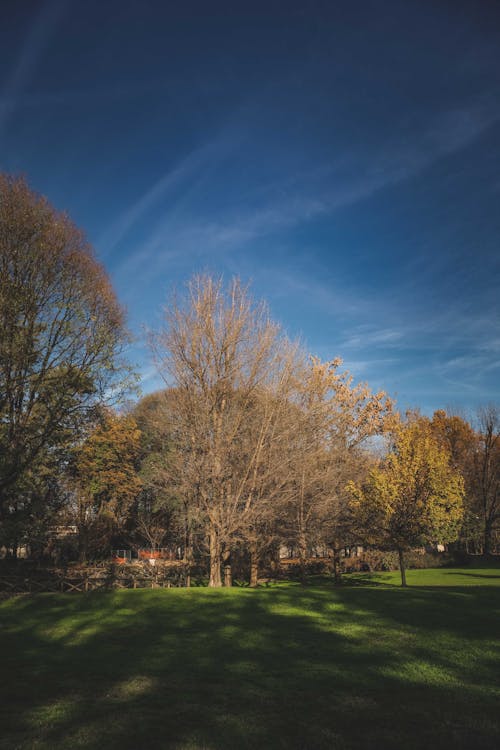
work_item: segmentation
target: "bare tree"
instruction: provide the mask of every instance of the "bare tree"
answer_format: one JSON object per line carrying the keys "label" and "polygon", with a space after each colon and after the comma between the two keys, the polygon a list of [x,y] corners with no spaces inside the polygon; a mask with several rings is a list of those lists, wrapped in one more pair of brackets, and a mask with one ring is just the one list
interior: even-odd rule
{"label": "bare tree", "polygon": [[394,419],[392,401],[382,392],[374,394],[365,383],[354,384],[352,374],[340,370],[341,359],[324,362],[312,357],[303,376],[297,420],[297,428],[291,449],[294,453],[293,470],[290,475],[293,490],[290,494],[291,514],[303,577],[305,572],[306,557],[313,541],[325,544],[333,550],[335,579],[340,580],[339,556],[340,548],[348,543],[349,523],[348,498],[345,489],[348,480],[359,477],[367,463],[367,455],[363,448],[368,439],[385,431]]}
{"label": "bare tree", "polygon": [[181,465],[184,496],[193,504],[206,523],[210,561],[210,587],[222,586],[221,562],[229,572],[224,583],[230,584],[230,552],[235,540],[241,537],[252,522],[257,504],[262,497],[262,474],[270,442],[280,439],[276,433],[279,416],[288,400],[285,392],[293,387],[295,351],[282,337],[278,326],[270,320],[266,307],[253,302],[239,280],[233,280],[226,289],[222,280],[198,275],[188,283],[186,299],[175,300],[165,311],[165,327],[151,337],[160,372],[168,385],[172,386],[172,414],[176,446]]}
{"label": "bare tree", "polygon": [[498,407],[494,405],[489,405],[478,410],[477,417],[477,435],[473,457],[472,474],[472,491],[477,508],[482,520],[484,537],[484,553],[489,555],[492,551],[492,544],[495,533],[498,529],[500,520],[500,415]]}
{"label": "bare tree", "polygon": [[248,417],[246,435],[249,451],[246,455],[249,460],[257,436],[261,436],[258,453],[251,462],[252,469],[245,493],[247,499],[241,519],[240,537],[248,549],[250,557],[250,586],[255,587],[258,582],[260,565],[264,555],[280,544],[286,525],[286,513],[291,490],[290,481],[294,458],[291,448],[298,428],[296,398],[299,381],[296,375],[302,371],[300,364],[301,356],[298,350],[291,348],[289,352],[292,356],[283,372],[290,374],[297,373],[274,388],[272,393],[260,393]]}

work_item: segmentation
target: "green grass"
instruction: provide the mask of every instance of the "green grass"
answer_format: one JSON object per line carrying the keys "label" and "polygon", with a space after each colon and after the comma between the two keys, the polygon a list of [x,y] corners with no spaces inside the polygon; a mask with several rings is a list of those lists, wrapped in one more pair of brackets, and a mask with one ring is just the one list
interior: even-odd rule
{"label": "green grass", "polygon": [[337,589],[325,583],[303,587],[291,584],[253,590],[137,590],[81,595],[51,594],[13,598],[0,605],[0,747],[40,749],[97,748],[115,749],[240,750],[252,748],[296,750],[451,747],[455,749],[500,747],[499,633],[500,585],[499,570],[442,570],[410,571],[407,591],[392,585],[396,579],[392,574],[353,577],[353,584]]}
{"label": "green grass", "polygon": [[[408,570],[406,573],[408,586],[456,587],[471,586],[500,586],[500,568],[467,568],[448,569],[444,568],[432,569]],[[401,577],[399,571],[364,574],[359,574],[347,576],[348,581],[357,581],[365,583],[377,583],[401,586]]]}

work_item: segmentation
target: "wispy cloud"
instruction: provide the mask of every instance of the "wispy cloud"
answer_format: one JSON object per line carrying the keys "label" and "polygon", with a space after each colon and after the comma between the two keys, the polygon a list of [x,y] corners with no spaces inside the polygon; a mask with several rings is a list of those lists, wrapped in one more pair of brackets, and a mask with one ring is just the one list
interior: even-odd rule
{"label": "wispy cloud", "polygon": [[62,16],[68,5],[64,0],[53,0],[43,3],[26,36],[19,54],[1,90],[0,103],[0,137],[4,130],[8,120],[15,111],[17,104],[17,97],[21,95],[31,80],[36,69],[38,63],[56,30]]}
{"label": "wispy cloud", "polygon": [[[168,258],[174,253],[184,255],[201,250],[207,252],[234,250],[260,238],[279,233],[367,199],[379,191],[394,186],[419,174],[440,159],[471,144],[500,119],[500,106],[488,99],[457,108],[435,117],[422,128],[408,127],[370,154],[353,153],[321,169],[313,167],[298,180],[288,174],[263,190],[259,185],[253,194],[247,194],[243,205],[236,205],[232,195],[222,214],[205,217],[198,209],[190,211],[189,201],[184,203],[183,211],[174,215],[169,210],[155,227],[139,252],[146,257],[154,256],[161,247],[168,247]],[[175,191],[183,180],[195,179],[208,161],[216,166],[222,143],[218,141],[216,147],[203,147],[161,180],[121,217],[106,239],[113,245],[169,190]]]}
{"label": "wispy cloud", "polygon": [[[370,198],[373,194],[416,176],[446,156],[467,147],[499,121],[500,109],[484,101],[434,117],[425,127],[395,134],[373,154],[351,153],[335,163],[297,175],[284,174],[282,179],[246,191],[243,200],[236,190],[218,211],[204,209],[207,186],[203,180],[228,152],[220,140],[197,151],[160,180],[133,205],[131,217],[126,211],[108,236],[111,244],[119,242],[154,209],[170,203],[134,252],[129,253],[115,269],[120,280],[136,286],[138,295],[167,271],[170,277],[184,275],[208,264],[254,278],[255,286],[277,310],[282,310],[297,328],[303,324],[289,309],[306,311],[306,318],[321,314],[321,338],[315,339],[313,328],[308,334],[308,347],[325,358],[340,355],[356,376],[366,378],[374,388],[384,388],[401,397],[403,409],[419,396],[422,408],[435,408],[449,392],[450,398],[466,393],[473,399],[491,391],[491,382],[498,370],[490,352],[498,350],[498,329],[489,316],[469,313],[460,298],[450,300],[446,307],[433,299],[433,289],[423,283],[428,299],[413,294],[430,269],[414,267],[407,276],[413,290],[402,285],[388,295],[365,288],[361,294],[354,279],[333,279],[333,267],[323,267],[313,256],[289,259],[276,252],[277,246],[286,249],[289,230]],[[256,263],[254,249],[263,237],[274,251]],[[238,164],[238,149],[233,147],[231,158]],[[301,331],[288,331],[293,336]]]}
{"label": "wispy cloud", "polygon": [[[460,299],[450,300],[441,312],[423,305],[403,305],[400,297],[379,295],[375,290],[361,298],[342,284],[305,276],[302,270],[271,276],[268,283],[278,290],[271,301],[288,296],[295,310],[306,310],[309,316],[317,309],[321,315],[320,338],[309,335],[309,345],[320,357],[342,356],[346,367],[358,377],[366,378],[371,385],[388,390],[402,400],[402,409],[415,404],[417,396],[421,398],[420,405],[427,410],[447,404],[447,399],[467,395],[471,403],[495,397],[500,361],[499,357],[498,316],[462,309]],[[412,393],[413,403],[407,396]]]}
{"label": "wispy cloud", "polygon": [[[70,89],[64,88],[53,89],[44,87],[36,90],[26,90],[26,86],[32,77],[28,75],[22,86],[18,80],[17,85],[0,88],[0,107],[13,107],[31,109],[62,105],[75,107],[81,105],[86,107],[98,105],[102,103],[119,102],[125,100],[138,99],[155,95],[169,96],[173,85],[172,80],[164,77],[158,80],[143,81],[136,83],[128,81],[124,83],[97,83],[91,86]],[[39,51],[39,55],[43,54],[43,49]]]}
{"label": "wispy cloud", "polygon": [[160,375],[156,366],[152,364],[150,365],[145,365],[139,370],[140,384],[142,389],[147,392],[158,390],[165,387],[165,382]]}
{"label": "wispy cloud", "polygon": [[210,152],[210,148],[204,147],[193,152],[186,157],[176,166],[166,172],[144,193],[131,205],[127,207],[117,219],[106,230],[97,241],[97,245],[104,256],[110,254],[117,245],[130,231],[169,191],[177,187],[188,177],[202,166]]}
{"label": "wispy cloud", "polygon": [[399,347],[404,334],[402,331],[394,329],[373,329],[369,326],[361,326],[355,334],[350,336],[342,342],[343,349],[359,349],[372,346],[395,347]]}
{"label": "wispy cloud", "polygon": [[[185,203],[194,186],[210,168],[224,160],[234,147],[236,142],[243,137],[241,132],[237,133],[226,128],[212,140],[196,149],[180,160],[177,164],[167,171],[117,217],[101,236],[96,243],[103,256],[109,255],[116,247],[152,210],[156,208],[170,195],[169,216],[174,216],[179,210],[179,194],[183,195]],[[149,239],[147,244],[152,250],[156,245],[154,236]],[[172,209],[172,205],[178,207]]]}

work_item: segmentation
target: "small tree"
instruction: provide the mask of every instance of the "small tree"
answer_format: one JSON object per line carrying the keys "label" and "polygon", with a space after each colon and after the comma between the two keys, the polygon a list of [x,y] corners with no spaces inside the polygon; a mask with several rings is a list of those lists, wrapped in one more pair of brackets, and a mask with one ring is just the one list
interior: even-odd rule
{"label": "small tree", "polygon": [[296,430],[288,450],[294,456],[290,472],[290,519],[298,549],[303,579],[307,551],[313,541],[324,544],[333,550],[334,578],[340,584],[340,549],[347,544],[349,536],[349,518],[345,486],[348,480],[359,476],[368,459],[363,447],[369,438],[384,431],[394,421],[392,400],[383,392],[373,393],[366,383],[355,384],[350,372],[339,370],[342,362],[339,358],[324,363],[312,356],[302,375],[299,390],[298,408],[295,417]]}
{"label": "small tree", "polygon": [[75,452],[75,459],[72,467],[75,504],[74,519],[78,529],[80,561],[85,561],[91,548],[95,552],[105,545],[114,531],[123,527],[129,510],[141,489],[141,482],[137,472],[140,447],[140,432],[133,417],[121,417],[110,414],[106,414],[102,424],[97,425],[86,441]]}
{"label": "small tree", "polygon": [[466,489],[464,522],[461,537],[467,549],[471,541],[476,551],[481,548],[486,555],[492,552],[495,537],[500,525],[500,413],[497,405],[492,404],[478,408],[473,422],[474,428],[460,417],[448,415],[443,411],[435,412],[431,423],[433,430],[440,441],[450,449],[452,463],[463,475]]}
{"label": "small tree", "polygon": [[483,546],[483,527],[481,521],[481,515],[476,496],[476,489],[474,479],[474,460],[477,453],[478,443],[478,436],[470,424],[463,417],[438,409],[433,415],[430,423],[432,430],[440,445],[449,452],[451,464],[464,478],[465,491],[464,500],[464,514],[458,540],[467,552],[472,546],[476,551]]}
{"label": "small tree", "polygon": [[413,416],[408,422],[397,429],[391,450],[381,464],[370,472],[366,482],[361,486],[350,483],[349,488],[352,499],[352,507],[359,532],[364,541],[397,550],[399,557],[402,586],[406,586],[404,553],[410,549],[426,543],[454,541],[458,535],[463,514],[464,481],[460,474],[451,467],[449,453],[440,446],[427,419]]}
{"label": "small tree", "polygon": [[171,391],[159,391],[145,396],[135,405],[132,414],[141,432],[140,478],[142,483],[142,489],[137,501],[135,510],[130,520],[132,538],[137,545],[136,535],[152,549],[157,549],[168,539],[184,549],[185,558],[190,559],[191,543],[189,521],[179,494],[179,468],[174,447],[170,413]]}

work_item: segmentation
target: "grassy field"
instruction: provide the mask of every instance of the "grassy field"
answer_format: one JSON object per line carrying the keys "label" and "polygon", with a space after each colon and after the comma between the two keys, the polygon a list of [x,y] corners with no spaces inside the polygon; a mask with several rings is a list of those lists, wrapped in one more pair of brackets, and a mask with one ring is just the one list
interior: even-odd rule
{"label": "grassy field", "polygon": [[[487,568],[482,566],[475,568],[470,567],[449,569],[445,568],[414,570],[407,570],[407,581],[409,586],[455,587],[474,586],[500,586],[500,568]],[[401,586],[401,576],[399,572],[387,572],[353,575],[347,577],[347,581],[351,583],[356,582],[377,584],[377,583],[395,586]]]}
{"label": "grassy field", "polygon": [[451,747],[455,749],[500,747],[500,645],[500,569],[410,571],[407,591],[394,586],[398,575],[353,576],[350,583],[337,590],[327,582],[306,586],[287,584],[256,590],[136,590],[71,596],[53,594],[17,597],[0,604],[0,688],[1,748],[55,749],[60,748],[242,750],[246,748],[280,748],[288,750]]}

